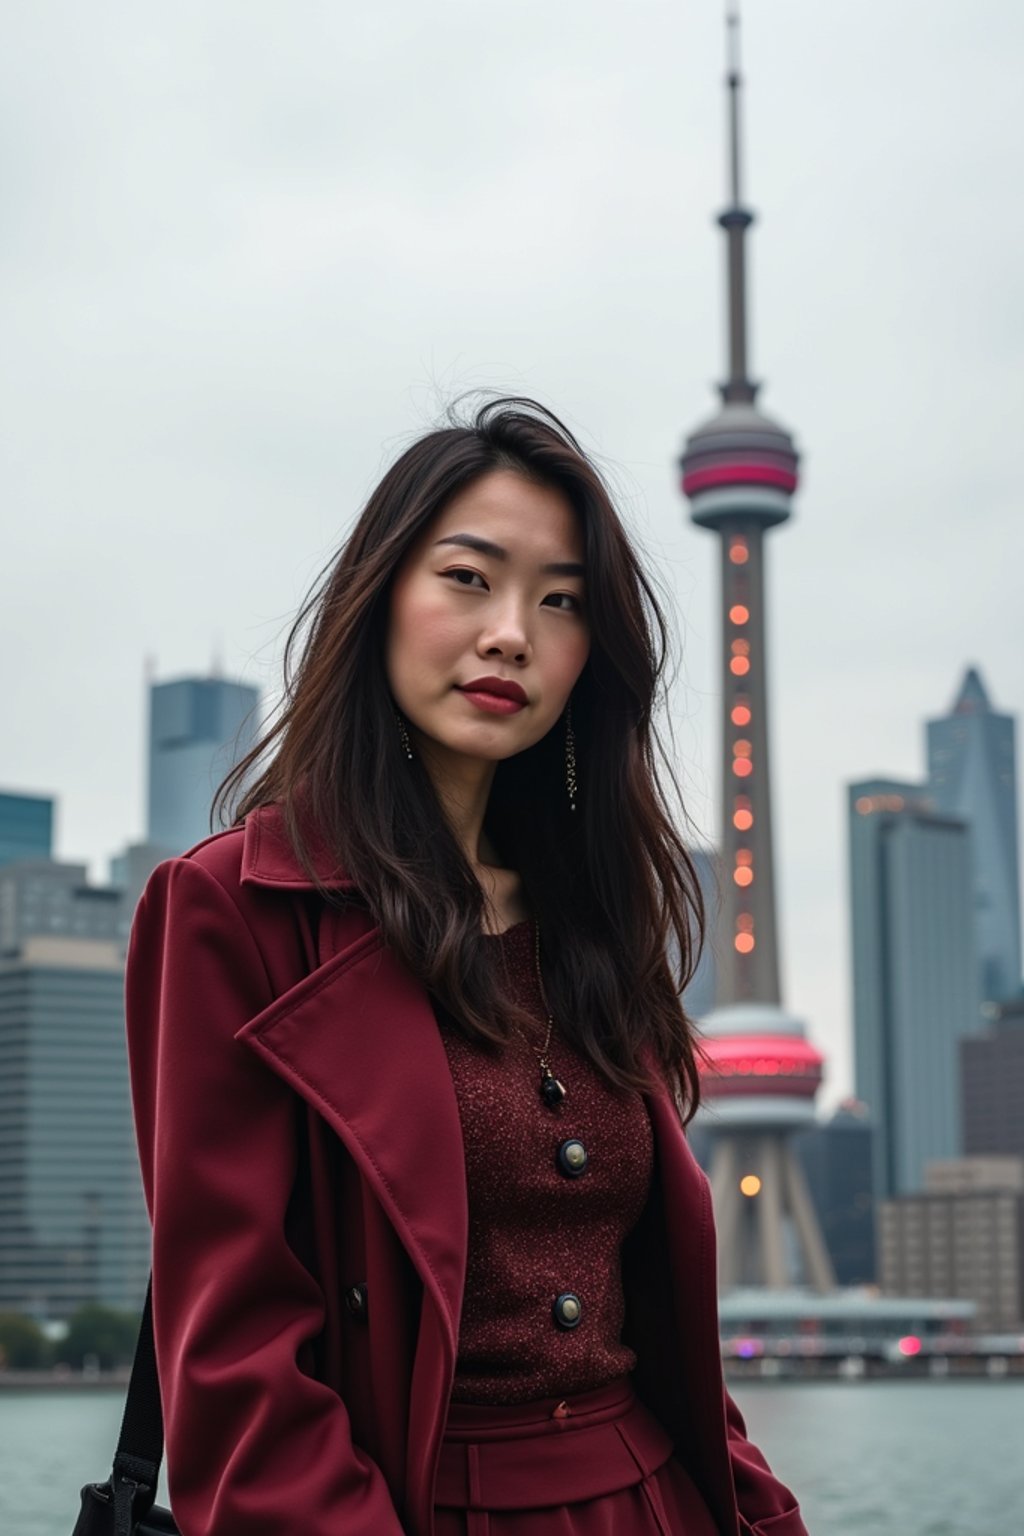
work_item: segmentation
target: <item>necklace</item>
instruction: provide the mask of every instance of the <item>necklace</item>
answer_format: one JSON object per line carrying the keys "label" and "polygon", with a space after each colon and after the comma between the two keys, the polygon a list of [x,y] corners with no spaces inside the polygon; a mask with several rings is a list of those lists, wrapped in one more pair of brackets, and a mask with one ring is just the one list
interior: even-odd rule
{"label": "necklace", "polygon": [[547,1016],[547,1026],[543,1044],[539,1049],[517,1024],[516,1031],[537,1057],[540,1074],[539,1092],[544,1106],[555,1110],[567,1097],[566,1087],[553,1073],[550,1065],[549,1054],[554,1022],[547,1000],[541,971],[539,923],[534,919],[534,955],[536,978],[544,1010]]}

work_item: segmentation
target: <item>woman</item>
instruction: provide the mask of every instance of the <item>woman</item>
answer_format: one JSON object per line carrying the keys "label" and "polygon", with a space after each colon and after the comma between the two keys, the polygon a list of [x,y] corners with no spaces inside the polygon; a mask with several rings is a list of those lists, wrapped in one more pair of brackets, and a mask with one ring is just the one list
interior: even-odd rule
{"label": "woman", "polygon": [[412,445],[386,474],[297,626],[313,617],[307,645],[278,723],[220,789],[226,798],[276,740],[276,754],[240,800],[233,826],[155,870],[136,913],[128,959],[127,1008],[133,1095],[145,1189],[153,1224],[153,1305],[172,1506],[184,1536],[553,1536],[803,1536],[797,1505],[750,1443],[720,1376],[709,1194],[682,1132],[699,1094],[694,1041],[678,995],[692,971],[704,917],[693,867],[661,801],[650,725],[665,639],[664,623],[598,474],[558,419],[527,400],[499,400]]}

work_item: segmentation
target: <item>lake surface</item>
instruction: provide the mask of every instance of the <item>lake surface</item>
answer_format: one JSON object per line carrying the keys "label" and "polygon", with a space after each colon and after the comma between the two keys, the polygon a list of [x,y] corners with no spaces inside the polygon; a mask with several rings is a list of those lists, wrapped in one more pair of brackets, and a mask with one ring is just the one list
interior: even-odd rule
{"label": "lake surface", "polygon": [[[1024,1381],[975,1381],[739,1383],[733,1392],[746,1416],[751,1438],[763,1449],[779,1476],[797,1491],[811,1536],[1007,1536],[1024,1530]],[[120,1391],[0,1392],[0,1531],[11,1536],[71,1536],[82,1483],[102,1480],[108,1474],[124,1401]]]}

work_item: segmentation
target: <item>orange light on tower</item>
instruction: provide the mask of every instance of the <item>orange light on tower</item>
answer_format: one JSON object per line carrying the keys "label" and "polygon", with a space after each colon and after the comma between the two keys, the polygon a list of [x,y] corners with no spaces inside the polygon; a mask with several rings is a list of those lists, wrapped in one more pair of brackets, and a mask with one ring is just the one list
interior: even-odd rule
{"label": "orange light on tower", "polygon": [[737,794],[734,799],[734,806],[732,820],[734,825],[738,830],[745,831],[749,830],[753,825],[754,820],[751,802],[748,796],[741,794]]}
{"label": "orange light on tower", "polygon": [[749,559],[749,551],[745,538],[738,536],[733,536],[729,542],[729,559],[731,563],[738,565],[745,564]]}
{"label": "orange light on tower", "polygon": [[741,1193],[748,1198],[756,1197],[760,1192],[762,1185],[761,1179],[756,1174],[747,1174],[741,1178],[739,1186]]}
{"label": "orange light on tower", "polygon": [[744,604],[733,604],[729,610],[729,617],[731,622],[737,625],[746,624],[749,620],[749,610]]}
{"label": "orange light on tower", "polygon": [[735,725],[743,727],[749,725],[752,717],[752,712],[749,706],[746,702],[737,702],[732,708],[730,715],[731,722]]}
{"label": "orange light on tower", "polygon": [[749,641],[738,637],[731,642],[731,657],[729,665],[733,676],[745,676],[750,670],[750,663],[749,659],[750,645]]}
{"label": "orange light on tower", "polygon": [[742,954],[747,954],[752,952],[755,947],[755,940],[753,935],[748,933],[738,933],[735,937],[734,946],[737,951]]}

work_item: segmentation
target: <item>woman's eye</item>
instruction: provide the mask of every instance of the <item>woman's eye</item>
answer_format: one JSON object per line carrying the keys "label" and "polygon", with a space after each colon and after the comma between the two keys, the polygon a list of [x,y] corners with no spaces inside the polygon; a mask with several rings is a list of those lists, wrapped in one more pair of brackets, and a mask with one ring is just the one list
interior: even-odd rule
{"label": "woman's eye", "polygon": [[544,599],[545,603],[556,606],[567,612],[582,612],[582,602],[576,595],[568,593],[555,593]]}
{"label": "woman's eye", "polygon": [[454,568],[442,573],[445,577],[449,577],[459,584],[466,586],[478,585],[486,589],[486,583],[480,573],[467,568]]}

